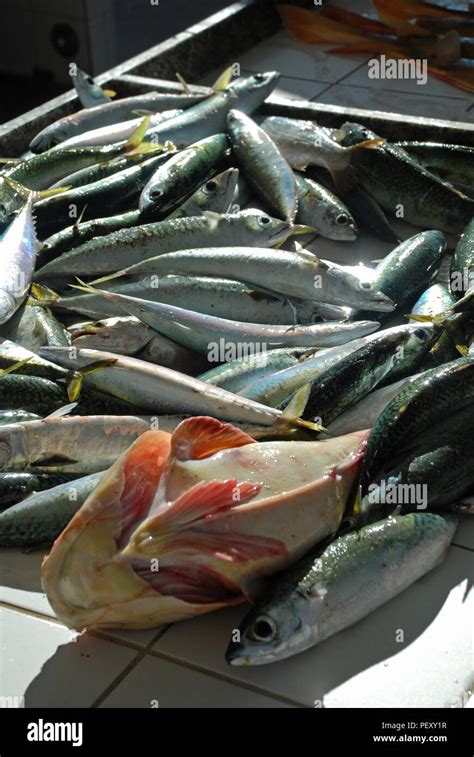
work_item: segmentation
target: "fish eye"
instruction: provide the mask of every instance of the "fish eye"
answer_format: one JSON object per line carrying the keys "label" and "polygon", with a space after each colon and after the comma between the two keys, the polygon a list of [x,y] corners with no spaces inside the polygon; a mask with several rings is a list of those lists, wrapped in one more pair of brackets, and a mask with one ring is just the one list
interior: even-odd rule
{"label": "fish eye", "polygon": [[420,328],[419,328],[414,331],[414,333],[415,337],[422,341],[426,339],[427,337],[427,333],[424,329]]}
{"label": "fish eye", "polygon": [[368,291],[372,289],[372,285],[370,282],[366,281],[360,281],[359,284],[360,288],[366,291]]}
{"label": "fish eye", "polygon": [[269,616],[259,616],[252,625],[251,633],[254,639],[258,641],[270,642],[274,639],[277,633],[277,628],[275,623]]}
{"label": "fish eye", "polygon": [[260,73],[254,75],[254,80],[258,82],[261,81],[263,81],[265,77],[264,74]]}
{"label": "fish eye", "polygon": [[154,201],[160,198],[163,194],[161,190],[157,188],[154,188],[150,190],[149,194],[150,200]]}
{"label": "fish eye", "polygon": [[271,222],[271,221],[270,217],[266,216],[260,216],[258,220],[258,221],[261,225],[266,226],[270,224]]}
{"label": "fish eye", "polygon": [[86,82],[89,84],[93,85],[94,83],[94,82],[93,78],[89,75],[87,76],[86,77]]}
{"label": "fish eye", "polygon": [[217,182],[213,180],[211,180],[206,183],[205,187],[205,191],[212,193],[216,191],[217,189]]}
{"label": "fish eye", "polygon": [[349,218],[346,214],[342,213],[337,216],[335,220],[336,220],[336,224],[340,226],[344,226],[348,224],[349,222]]}

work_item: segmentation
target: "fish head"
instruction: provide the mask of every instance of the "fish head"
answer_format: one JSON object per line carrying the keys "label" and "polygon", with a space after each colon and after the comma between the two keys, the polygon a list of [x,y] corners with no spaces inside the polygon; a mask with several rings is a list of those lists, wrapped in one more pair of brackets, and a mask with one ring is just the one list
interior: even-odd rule
{"label": "fish head", "polygon": [[375,283],[364,276],[360,277],[344,267],[328,261],[320,261],[324,278],[325,292],[329,294],[327,301],[337,305],[381,312],[392,312],[395,306],[391,299],[378,289]]}
{"label": "fish head", "polygon": [[232,203],[235,193],[237,185],[239,173],[238,169],[230,168],[207,181],[200,189],[197,194],[197,201],[199,206],[205,209],[210,209],[216,212],[227,212]]}
{"label": "fish head", "polygon": [[[252,666],[273,663],[290,656],[305,648],[305,642],[310,632],[313,639],[316,629],[315,619],[318,611],[318,602],[322,607],[325,593],[322,589],[319,596],[313,591],[310,598],[300,592],[300,586],[297,591],[283,591],[280,595],[270,591],[267,600],[250,610],[234,633],[225,653],[226,661],[233,666]],[[311,618],[306,618],[308,599],[311,599]]]}
{"label": "fish head", "polygon": [[38,133],[32,140],[29,145],[30,150],[35,153],[41,153],[54,147],[65,141],[70,135],[66,124],[57,122],[48,126]]}
{"label": "fish head", "polygon": [[413,359],[423,356],[431,348],[439,335],[439,330],[434,324],[427,323],[423,324],[409,324],[407,328],[408,335],[403,348],[404,358]]}
{"label": "fish head", "polygon": [[235,107],[246,113],[250,113],[258,107],[269,96],[276,86],[281,75],[275,71],[268,71],[270,72],[257,73],[239,80],[228,87],[228,91],[237,97]]}
{"label": "fish head", "polygon": [[337,241],[355,241],[359,235],[359,231],[356,222],[351,213],[347,210],[333,206],[328,204],[325,208],[323,218],[323,223],[327,231],[328,238]]}
{"label": "fish head", "polygon": [[273,217],[257,209],[247,209],[240,212],[236,215],[236,221],[242,228],[242,233],[241,244],[244,246],[258,240],[258,247],[263,247],[272,246],[286,241],[293,233],[291,224],[287,222]]}

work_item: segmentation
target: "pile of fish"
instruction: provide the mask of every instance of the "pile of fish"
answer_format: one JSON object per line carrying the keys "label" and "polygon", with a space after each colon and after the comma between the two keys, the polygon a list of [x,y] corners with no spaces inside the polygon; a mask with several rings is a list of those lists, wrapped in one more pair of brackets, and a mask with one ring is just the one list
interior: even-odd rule
{"label": "pile of fish", "polygon": [[[275,71],[235,80],[226,71],[206,95],[149,93],[115,100],[79,71],[75,83],[84,108],[49,125],[32,139],[28,154],[4,162],[0,182],[0,507],[0,546],[19,548],[55,542],[41,569],[44,589],[58,617],[72,628],[144,628],[191,617],[248,600],[254,605],[226,652],[230,664],[261,664],[293,655],[353,623],[387,601],[442,561],[474,487],[469,449],[474,410],[474,357],[470,355],[474,296],[474,199],[469,195],[474,168],[474,151],[465,147],[428,143],[392,144],[357,123],[330,130],[310,121],[261,114],[260,108],[279,80]],[[360,229],[392,244],[392,250],[378,265],[342,265],[317,257],[318,236],[350,252]],[[416,233],[401,241],[390,223],[401,207]]]}

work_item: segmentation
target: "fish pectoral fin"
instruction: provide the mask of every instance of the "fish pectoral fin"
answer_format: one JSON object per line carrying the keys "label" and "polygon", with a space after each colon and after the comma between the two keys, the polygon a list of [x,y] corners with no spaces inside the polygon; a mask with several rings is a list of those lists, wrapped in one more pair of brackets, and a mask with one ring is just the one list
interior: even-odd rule
{"label": "fish pectoral fin", "polygon": [[221,450],[243,446],[247,444],[256,443],[252,437],[228,423],[224,423],[213,418],[207,417],[196,417],[185,420],[180,424],[173,433],[171,447],[172,453],[177,460],[182,461],[203,459]]}
{"label": "fish pectoral fin", "polygon": [[204,565],[190,563],[186,564],[180,562],[163,565],[164,561],[160,560],[156,571],[151,570],[149,560],[143,563],[132,561],[131,565],[135,572],[152,586],[156,591],[165,596],[173,596],[184,602],[195,604],[236,603],[243,601],[243,597],[235,586],[226,581],[216,572]]}
{"label": "fish pectoral fin", "polygon": [[177,553],[181,555],[198,556],[207,555],[224,562],[239,563],[280,557],[287,554],[287,547],[282,541],[271,538],[229,531],[224,533],[214,532],[205,532],[195,529],[191,529],[171,540],[167,546],[167,551]]}
{"label": "fish pectoral fin", "polygon": [[143,517],[148,513],[162,475],[169,459],[170,445],[170,439],[169,434],[159,431],[147,431],[135,442],[125,455],[123,466],[124,479],[120,501],[122,523],[121,542],[125,538],[126,532],[138,519]]}
{"label": "fish pectoral fin", "polygon": [[199,483],[187,490],[166,509],[159,512],[143,525],[147,534],[158,538],[162,535],[164,530],[176,532],[202,521],[209,516],[220,514],[253,498],[260,491],[261,485],[245,482],[238,484],[237,479],[230,479],[225,481],[216,480]]}

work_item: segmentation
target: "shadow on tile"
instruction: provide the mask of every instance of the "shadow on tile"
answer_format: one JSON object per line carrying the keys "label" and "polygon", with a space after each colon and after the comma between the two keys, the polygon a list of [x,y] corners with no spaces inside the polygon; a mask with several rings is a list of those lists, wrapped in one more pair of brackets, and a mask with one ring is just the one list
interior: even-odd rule
{"label": "shadow on tile", "polygon": [[[250,668],[232,668],[225,663],[224,653],[232,632],[238,625],[244,614],[243,610],[234,609],[173,626],[155,647],[155,651],[211,669],[262,688],[266,691],[279,694],[308,705],[324,700],[329,693],[358,676],[371,676],[370,669],[379,667],[381,678],[391,677],[407,653],[411,657],[414,651],[421,660],[426,655],[423,665],[436,647],[437,656],[446,655],[436,663],[445,667],[448,674],[452,673],[452,686],[457,686],[460,674],[468,664],[464,657],[465,643],[454,635],[448,645],[444,633],[435,631],[448,611],[450,623],[461,624],[465,601],[472,584],[472,567],[468,553],[458,548],[452,548],[445,563],[388,603],[357,623],[304,653],[272,665]],[[449,658],[457,644],[460,671],[452,672]],[[436,635],[436,642],[427,650],[421,637],[426,633]],[[403,629],[405,641],[402,645],[396,641],[396,629]],[[372,704],[367,706],[377,706],[377,692],[374,692]],[[421,679],[419,689],[424,688]]]}

